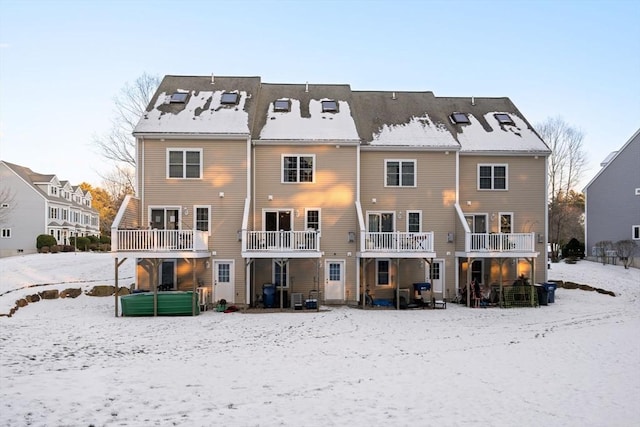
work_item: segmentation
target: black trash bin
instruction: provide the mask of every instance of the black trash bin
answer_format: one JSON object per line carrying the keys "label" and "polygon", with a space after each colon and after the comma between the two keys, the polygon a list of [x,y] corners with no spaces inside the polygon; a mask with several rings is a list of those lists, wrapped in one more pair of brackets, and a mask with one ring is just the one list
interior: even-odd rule
{"label": "black trash bin", "polygon": [[555,283],[544,283],[543,285],[547,291],[548,295],[548,303],[554,303],[555,297],[555,291],[557,288],[557,284]]}
{"label": "black trash bin", "polygon": [[548,292],[546,288],[546,286],[537,284],[536,283],[535,288],[537,292],[538,301],[539,305],[548,305]]}
{"label": "black trash bin", "polygon": [[264,308],[275,308],[275,284],[262,284],[262,291],[263,295],[262,299]]}

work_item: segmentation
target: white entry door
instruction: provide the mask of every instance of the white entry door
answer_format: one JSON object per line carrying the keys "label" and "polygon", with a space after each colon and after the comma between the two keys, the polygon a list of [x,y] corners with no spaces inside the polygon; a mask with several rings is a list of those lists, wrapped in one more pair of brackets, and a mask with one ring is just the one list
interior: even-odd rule
{"label": "white entry door", "polygon": [[[426,281],[432,283],[432,290],[435,295],[442,295],[442,297],[446,297],[443,293],[444,271],[444,262],[441,260],[432,260],[431,268],[427,268],[426,275]],[[426,265],[429,266],[428,262]]]}
{"label": "white entry door", "polygon": [[214,261],[213,294],[213,301],[216,302],[224,298],[229,303],[234,302],[234,261],[221,261]]}
{"label": "white entry door", "polygon": [[345,280],[344,276],[345,264],[345,260],[325,260],[325,287],[324,291],[325,295],[325,300],[338,300],[343,301],[345,298]]}

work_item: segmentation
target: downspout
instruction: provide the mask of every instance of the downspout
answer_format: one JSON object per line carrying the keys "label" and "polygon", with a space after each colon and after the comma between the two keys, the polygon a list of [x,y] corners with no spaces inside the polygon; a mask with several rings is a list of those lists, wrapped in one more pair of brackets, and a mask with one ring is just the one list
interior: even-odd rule
{"label": "downspout", "polygon": [[[548,161],[549,157],[545,155],[545,195],[544,193],[545,200],[544,223],[545,232],[544,249],[543,253],[545,254],[544,262],[545,266],[543,277],[544,277],[544,282],[547,282],[548,276],[548,261],[549,257],[548,250],[548,243],[549,239],[548,235],[549,231],[548,226],[549,214],[548,179],[549,181],[548,170]],[[587,195],[585,191],[585,217],[586,219],[587,207]],[[587,231],[587,223],[585,220],[585,241],[586,243]]]}
{"label": "downspout", "polygon": [[[361,279],[360,274],[361,258],[357,254],[360,252],[357,247],[360,243],[360,239],[356,238],[356,281],[356,301],[360,301],[362,297],[362,302],[366,302],[366,297],[361,295]],[[360,204],[360,146],[359,143],[356,149],[356,209]],[[364,289],[365,284],[363,282],[362,286],[363,292],[367,292]],[[362,235],[358,232],[358,236]],[[365,305],[363,303],[363,308]]]}
{"label": "downspout", "polygon": [[[245,200],[253,200],[252,187],[252,154],[251,135],[247,136],[246,155],[247,168],[246,175],[246,196]],[[245,264],[245,304],[250,307],[251,301],[251,280],[250,267],[243,259],[243,264]],[[246,243],[245,235],[247,237],[247,225],[245,225],[245,218],[243,218],[241,229],[241,250],[245,249]],[[250,208],[250,203],[245,202],[245,205],[243,211],[247,212]]]}
{"label": "downspout", "polygon": [[[456,245],[455,240],[455,233],[454,236],[454,257],[455,261],[454,272],[454,291],[457,298],[459,291],[459,287],[460,275],[459,271],[460,267],[460,258],[455,255],[455,249]],[[459,206],[459,156],[460,152],[456,150],[455,157],[455,206]],[[455,231],[455,220],[454,222],[454,233]]]}

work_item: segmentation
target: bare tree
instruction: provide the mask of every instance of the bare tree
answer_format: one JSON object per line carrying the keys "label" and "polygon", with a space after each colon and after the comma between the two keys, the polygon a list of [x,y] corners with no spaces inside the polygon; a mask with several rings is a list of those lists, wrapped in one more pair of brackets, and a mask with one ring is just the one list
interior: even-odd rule
{"label": "bare tree", "polygon": [[114,98],[115,112],[111,129],[106,135],[94,137],[94,141],[103,157],[114,162],[118,165],[126,164],[132,167],[136,166],[135,149],[135,140],[132,133],[138,121],[144,112],[160,82],[160,77],[144,73],[132,83],[127,82],[121,89],[119,94]]}
{"label": "bare tree", "polygon": [[4,224],[7,220],[11,212],[15,207],[15,193],[11,189],[7,187],[0,188],[0,224]]}
{"label": "bare tree", "polygon": [[[548,163],[548,175],[549,219],[550,233],[549,238],[552,250],[551,256],[553,261],[558,261],[558,250],[566,241],[563,230],[567,226],[575,231],[577,225],[582,230],[583,226],[584,203],[576,203],[575,190],[583,173],[587,158],[583,145],[584,134],[580,131],[566,123],[561,117],[550,118],[536,126],[536,130],[552,151]],[[584,240],[584,232],[582,231],[580,236]]]}
{"label": "bare tree", "polygon": [[618,257],[623,261],[624,268],[628,269],[631,264],[633,263],[633,259],[638,247],[637,243],[632,240],[622,240],[615,243],[615,245]]}

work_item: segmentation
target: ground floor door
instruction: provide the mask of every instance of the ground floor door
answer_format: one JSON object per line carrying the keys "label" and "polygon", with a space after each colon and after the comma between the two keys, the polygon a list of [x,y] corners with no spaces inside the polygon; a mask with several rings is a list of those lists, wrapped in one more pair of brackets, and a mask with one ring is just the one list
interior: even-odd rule
{"label": "ground floor door", "polygon": [[235,301],[234,282],[235,284],[234,275],[234,261],[216,260],[218,261],[214,261],[213,294],[213,301],[216,302],[224,298],[229,304],[230,303]]}
{"label": "ground floor door", "polygon": [[159,290],[167,291],[170,290],[176,290],[176,260],[165,260],[160,264],[159,269]]}
{"label": "ground floor door", "polygon": [[325,287],[324,291],[325,295],[325,300],[337,300],[344,301],[345,297],[345,260],[325,260]]}
{"label": "ground floor door", "polygon": [[430,282],[432,285],[432,290],[434,294],[444,296],[444,260],[433,260],[430,267],[426,269],[426,282]]}

